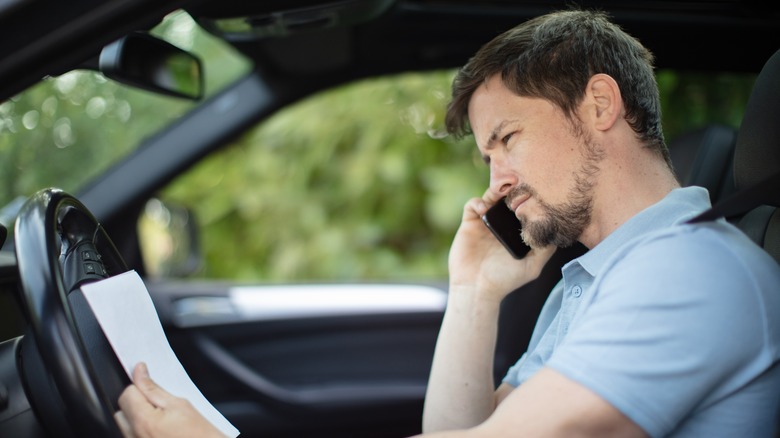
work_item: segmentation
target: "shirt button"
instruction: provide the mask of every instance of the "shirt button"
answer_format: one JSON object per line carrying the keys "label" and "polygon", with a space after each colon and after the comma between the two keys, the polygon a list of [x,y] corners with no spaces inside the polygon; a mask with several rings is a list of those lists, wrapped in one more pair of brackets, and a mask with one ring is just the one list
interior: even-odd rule
{"label": "shirt button", "polygon": [[582,293],[582,289],[579,285],[575,285],[572,289],[572,293],[574,297],[580,297]]}

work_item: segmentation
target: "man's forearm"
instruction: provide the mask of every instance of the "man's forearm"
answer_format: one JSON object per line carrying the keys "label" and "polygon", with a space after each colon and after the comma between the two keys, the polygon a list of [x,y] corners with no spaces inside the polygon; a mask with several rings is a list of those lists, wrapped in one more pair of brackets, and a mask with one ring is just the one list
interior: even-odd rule
{"label": "man's forearm", "polygon": [[423,432],[473,427],[488,418],[495,408],[494,393],[493,364],[500,302],[477,298],[477,293],[472,290],[451,287],[447,308],[438,339],[426,396],[423,420]]}

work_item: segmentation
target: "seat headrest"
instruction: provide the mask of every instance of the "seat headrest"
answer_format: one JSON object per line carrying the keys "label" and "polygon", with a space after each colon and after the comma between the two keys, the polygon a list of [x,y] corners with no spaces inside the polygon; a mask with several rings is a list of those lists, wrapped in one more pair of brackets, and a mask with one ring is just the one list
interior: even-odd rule
{"label": "seat headrest", "polygon": [[736,185],[738,189],[744,189],[762,181],[775,174],[780,173],[780,49],[767,62],[758,76],[752,90],[737,137],[734,168]]}
{"label": "seat headrest", "polygon": [[734,192],[733,183],[733,157],[736,141],[737,130],[729,126],[713,123],[685,133],[670,141],[668,145],[671,159],[680,182],[684,186],[700,186],[708,189],[712,203]]}

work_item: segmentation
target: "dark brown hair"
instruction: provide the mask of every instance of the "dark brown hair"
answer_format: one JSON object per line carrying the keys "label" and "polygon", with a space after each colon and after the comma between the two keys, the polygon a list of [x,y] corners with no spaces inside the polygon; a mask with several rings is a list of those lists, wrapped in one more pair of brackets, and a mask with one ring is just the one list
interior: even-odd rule
{"label": "dark brown hair", "polygon": [[458,137],[469,134],[468,117],[468,104],[475,90],[488,79],[499,73],[505,85],[519,96],[543,98],[558,106],[573,122],[576,118],[575,110],[584,97],[586,85],[594,74],[603,73],[612,77],[619,85],[626,112],[626,120],[646,147],[657,150],[669,164],[669,155],[663,137],[659,93],[653,70],[653,54],[637,40],[626,33],[602,12],[578,10],[570,10],[550,13],[525,22],[500,35],[482,47],[457,74],[452,84],[452,99],[448,107],[445,123],[448,131]]}

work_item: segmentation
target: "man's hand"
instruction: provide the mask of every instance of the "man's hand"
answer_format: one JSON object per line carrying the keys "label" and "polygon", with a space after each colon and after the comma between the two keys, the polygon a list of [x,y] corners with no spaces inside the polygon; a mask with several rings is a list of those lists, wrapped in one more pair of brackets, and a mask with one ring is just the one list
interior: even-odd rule
{"label": "man's hand", "polygon": [[465,205],[462,222],[451,247],[449,258],[450,285],[447,307],[438,339],[426,395],[423,423],[423,430],[427,432],[442,430],[464,429],[478,425],[487,419],[508,390],[504,388],[500,394],[496,394],[493,378],[493,358],[495,350],[500,303],[507,294],[537,277],[553,253],[555,248],[533,248],[523,260],[515,260],[483,223],[481,217],[495,202],[488,191],[483,198],[472,199]]}
{"label": "man's hand", "polygon": [[115,414],[115,418],[125,438],[158,437],[180,437],[184,438],[201,437],[205,438],[216,437],[224,438],[224,435],[194,409],[192,405],[185,399],[173,396],[151,380],[145,363],[138,363],[133,372],[133,378],[134,384],[129,386],[124,390],[119,399],[120,410]]}
{"label": "man's hand", "polygon": [[499,301],[510,292],[538,277],[542,269],[555,251],[555,247],[534,248],[521,260],[514,259],[483,223],[481,217],[495,202],[487,192],[483,198],[474,198],[468,201],[464,208],[463,218],[452,245],[449,256],[450,287],[464,287],[484,293],[489,293]]}

